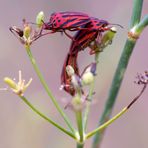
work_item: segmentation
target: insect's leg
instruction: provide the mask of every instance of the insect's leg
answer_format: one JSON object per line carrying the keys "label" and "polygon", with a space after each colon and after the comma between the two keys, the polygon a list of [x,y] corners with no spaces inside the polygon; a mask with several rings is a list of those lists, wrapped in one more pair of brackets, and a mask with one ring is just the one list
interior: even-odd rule
{"label": "insect's leg", "polygon": [[75,41],[74,37],[73,37],[70,35],[64,30],[63,31],[67,37],[68,37],[73,41]]}
{"label": "insect's leg", "polygon": [[[79,45],[79,42],[78,41],[74,39],[75,38],[70,35],[64,30],[63,31],[67,37],[68,36],[74,43],[75,41],[75,44]],[[80,49],[84,49],[80,46],[79,47]]]}
{"label": "insect's leg", "polygon": [[98,45],[98,43],[95,39],[92,43],[91,41],[91,45],[90,43],[88,47],[90,48],[90,52],[89,53],[90,55],[94,54],[98,52],[101,52],[102,51],[100,45],[99,43]]}
{"label": "insect's leg", "polygon": [[42,30],[38,33],[40,34],[35,35],[32,40],[31,43],[35,41],[39,38],[46,35],[51,34],[56,32],[54,31],[53,31],[45,33],[42,34]]}
{"label": "insect's leg", "polygon": [[91,50],[90,53],[91,55],[97,53],[98,52],[102,52],[103,51],[102,44],[102,33],[98,32],[98,34],[95,40],[92,42],[91,43],[89,46]]}

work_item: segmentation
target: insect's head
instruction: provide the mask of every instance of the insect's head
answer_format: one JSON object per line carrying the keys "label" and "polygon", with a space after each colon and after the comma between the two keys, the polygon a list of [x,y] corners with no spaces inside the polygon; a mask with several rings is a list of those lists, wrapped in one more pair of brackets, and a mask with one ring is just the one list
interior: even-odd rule
{"label": "insect's head", "polygon": [[108,21],[104,20],[101,20],[97,18],[93,18],[92,16],[91,21],[91,22],[93,26],[92,27],[96,30],[100,31],[104,31],[105,29],[105,27],[106,29],[109,24]]}
{"label": "insect's head", "polygon": [[119,24],[110,23],[104,20],[100,20],[100,22],[98,24],[101,30],[104,31],[109,30],[113,27],[116,26],[120,26],[118,27],[123,28],[123,26]]}
{"label": "insect's head", "polygon": [[99,20],[99,21],[98,25],[103,28],[107,27],[109,24],[109,22],[105,20]]}

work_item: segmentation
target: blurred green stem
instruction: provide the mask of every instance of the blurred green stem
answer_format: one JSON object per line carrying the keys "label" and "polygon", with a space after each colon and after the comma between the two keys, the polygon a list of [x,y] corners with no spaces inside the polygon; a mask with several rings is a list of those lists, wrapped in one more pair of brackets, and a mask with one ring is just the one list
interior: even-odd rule
{"label": "blurred green stem", "polygon": [[109,120],[102,125],[97,128],[91,132],[86,135],[86,139],[87,139],[94,135],[99,131],[101,131],[105,128],[107,127],[121,116],[128,110],[126,106],[123,110]]}
{"label": "blurred green stem", "polygon": [[34,69],[38,76],[40,80],[48,95],[51,99],[56,108],[59,112],[63,118],[69,128],[72,132],[74,134],[76,133],[75,130],[72,126],[72,125],[70,121],[66,115],[60,107],[54,96],[52,95],[51,91],[48,86],[41,73],[36,63],[35,59],[34,59],[32,54],[31,51],[30,46],[28,45],[26,45],[26,50],[30,60],[34,68]]}
{"label": "blurred green stem", "polygon": [[80,137],[80,141],[79,139],[80,143],[83,143],[84,137],[83,123],[82,116],[82,112],[83,111],[80,110],[76,111],[76,116],[78,129],[79,135]]}
{"label": "blurred green stem", "polygon": [[75,135],[72,133],[68,131],[64,128],[62,127],[58,124],[46,116],[42,113],[29,102],[24,96],[20,96],[20,97],[31,109],[41,117],[56,127],[62,131],[66,134],[73,138],[74,139],[76,139]]}
{"label": "blurred green stem", "polygon": [[142,31],[143,31],[146,26],[148,26],[148,14],[135,26],[135,30],[136,34],[140,35]]}
{"label": "blurred green stem", "polygon": [[[84,138],[84,133],[83,122],[82,113],[82,109],[80,108],[81,109],[76,109],[75,112],[77,125],[78,129],[79,136],[78,140],[79,139],[77,144],[77,148],[83,148]],[[82,97],[81,91],[78,91],[76,95],[77,100],[75,101],[82,103],[81,101],[81,97]],[[81,103],[80,105],[82,105]]]}
{"label": "blurred green stem", "polygon": [[84,146],[84,144],[78,143],[77,144],[77,148],[83,148]]}
{"label": "blurred green stem", "polygon": [[[122,54],[119,61],[118,66],[115,73],[112,83],[108,98],[106,103],[105,108],[102,115],[100,120],[99,125],[101,125],[107,121],[108,121],[112,112],[116,99],[117,96],[123,79],[124,75],[126,69],[131,55],[133,50],[136,43],[136,40],[132,39],[128,37],[125,44]],[[130,25],[130,29],[131,29],[136,25],[139,23],[141,16],[143,0],[133,0],[133,10]],[[103,131],[99,132],[95,135],[92,148],[99,148],[104,134],[105,128]]]}

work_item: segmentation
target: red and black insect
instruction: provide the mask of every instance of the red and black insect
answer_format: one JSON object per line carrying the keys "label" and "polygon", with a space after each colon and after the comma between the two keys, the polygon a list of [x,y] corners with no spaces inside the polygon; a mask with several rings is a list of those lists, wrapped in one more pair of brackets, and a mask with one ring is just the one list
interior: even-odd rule
{"label": "red and black insect", "polygon": [[45,30],[49,30],[53,31],[46,34],[48,34],[58,32],[64,32],[68,37],[72,39],[72,38],[66,31],[66,30],[73,31],[82,30],[80,29],[84,28],[83,26],[91,21],[89,16],[87,14],[80,12],[57,12],[52,14],[51,14],[49,22],[43,24],[43,28],[41,29]]}
{"label": "red and black insect", "polygon": [[[110,29],[111,28],[107,27],[109,24],[108,22],[104,20],[100,20],[96,18],[91,18],[91,22],[87,23],[84,27],[88,29],[83,30],[79,30],[76,34],[74,38],[75,41],[73,41],[69,52],[72,54],[74,54],[80,51],[85,49],[86,47],[90,47],[91,49],[90,54],[93,54],[95,52],[94,49],[100,41],[102,36],[102,32],[103,32]],[[91,46],[91,44],[94,40],[95,46]]]}
{"label": "red and black insect", "polygon": [[[75,90],[71,85],[70,77],[67,75],[66,68],[67,65],[71,65],[72,66],[74,70],[76,75],[80,76],[77,61],[79,51],[81,51],[88,47],[92,48],[91,49],[90,54],[95,53],[95,48],[97,48],[97,43],[101,40],[102,34],[102,32],[111,29],[106,27],[110,24],[106,21],[97,19],[98,18],[91,18],[91,22],[90,22],[83,26],[83,27],[87,29],[85,29],[79,30],[73,38],[75,38],[74,39],[71,44],[70,48],[63,65],[61,76],[61,83],[63,86],[64,90],[73,96],[75,94]],[[92,47],[91,43],[94,42],[93,46]]]}
{"label": "red and black insect", "polygon": [[83,30],[79,30],[74,37],[74,41],[72,41],[69,51],[65,59],[62,70],[61,77],[61,83],[63,86],[64,90],[73,96],[75,93],[75,89],[72,87],[70,79],[71,81],[71,79],[67,74],[66,69],[67,65],[71,65],[72,66],[74,70],[76,75],[80,76],[77,61],[79,51],[83,50],[88,47],[92,48],[90,53],[95,50],[95,46],[91,46],[91,43],[97,39],[101,38],[101,34],[103,30],[101,30],[102,20],[100,23],[100,30],[96,30],[96,27],[92,28],[92,24],[91,22],[85,25],[86,28],[90,28],[89,29]]}

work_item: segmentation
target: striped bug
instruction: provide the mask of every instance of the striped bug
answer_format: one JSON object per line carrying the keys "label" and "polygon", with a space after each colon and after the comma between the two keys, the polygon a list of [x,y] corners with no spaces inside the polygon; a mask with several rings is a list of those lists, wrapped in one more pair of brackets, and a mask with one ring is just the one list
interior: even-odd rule
{"label": "striped bug", "polygon": [[[67,12],[58,12],[52,13],[48,22],[43,22],[43,24],[41,32],[39,35],[39,37],[44,35],[53,33],[58,32],[62,32],[62,33],[64,32],[66,36],[67,36],[71,39],[73,40],[73,37],[66,32],[66,30],[73,31],[75,31],[83,29],[83,26],[91,21],[90,18],[87,14],[80,12],[71,12],[65,11]],[[51,30],[51,32],[46,33],[42,34],[43,29],[44,30]]]}
{"label": "striped bug", "polygon": [[67,75],[66,68],[69,64],[70,65],[72,66],[75,72],[75,74],[79,76],[79,70],[77,62],[78,55],[79,51],[83,50],[88,47],[92,48],[90,53],[95,50],[96,45],[95,42],[93,46],[90,44],[96,39],[101,38],[101,30],[99,31],[94,30],[96,29],[91,29],[92,24],[91,22],[87,24],[86,23],[85,27],[90,29],[83,30],[79,30],[74,37],[74,41],[72,41],[69,51],[65,59],[62,70],[61,77],[61,84],[66,92],[67,92],[73,96],[75,93],[75,89],[71,86],[70,82],[71,84],[70,77]]}
{"label": "striped bug", "polygon": [[[108,32],[102,36],[102,32],[107,31],[105,30],[103,25],[104,23],[105,25],[104,21],[100,21],[100,26],[98,30],[96,30],[95,26],[97,26],[95,21],[94,29],[91,23],[88,23],[88,24],[84,26],[91,29],[83,30],[79,30],[74,37],[75,41],[72,41],[69,51],[65,59],[62,70],[61,77],[61,84],[66,92],[67,92],[73,96],[74,94],[75,96],[75,90],[71,85],[71,80],[69,76],[67,75],[66,68],[69,64],[70,65],[72,66],[74,70],[76,75],[80,76],[77,61],[79,51],[83,50],[88,47],[90,47],[90,54],[93,54],[100,51],[108,45],[112,40],[116,32],[117,31],[111,28],[110,28]],[[107,25],[109,24],[107,23],[105,24]],[[96,21],[96,19],[93,20]]]}

